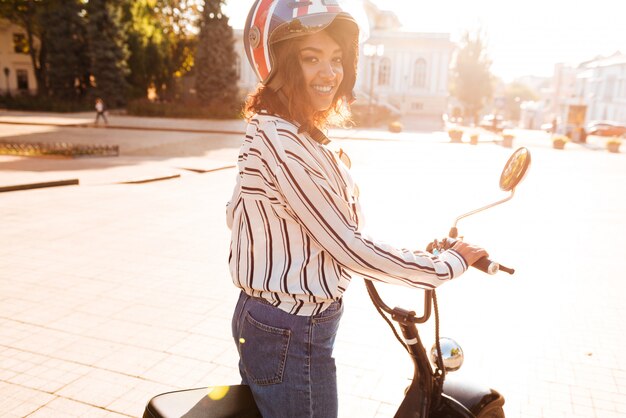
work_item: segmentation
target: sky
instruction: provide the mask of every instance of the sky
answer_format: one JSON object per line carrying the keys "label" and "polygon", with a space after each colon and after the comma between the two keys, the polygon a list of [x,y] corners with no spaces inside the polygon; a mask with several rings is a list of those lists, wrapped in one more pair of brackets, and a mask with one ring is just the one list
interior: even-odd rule
{"label": "sky", "polygon": [[[450,33],[452,41],[458,41],[464,31],[482,28],[488,37],[488,54],[492,61],[492,72],[507,81],[526,75],[551,76],[556,63],[575,65],[600,55],[610,55],[617,51],[626,52],[626,2],[621,0],[434,0],[427,2],[420,0],[373,0],[379,8],[395,12],[406,30],[421,32],[439,32]],[[229,16],[232,26],[242,28],[252,0],[226,0],[225,13]]]}

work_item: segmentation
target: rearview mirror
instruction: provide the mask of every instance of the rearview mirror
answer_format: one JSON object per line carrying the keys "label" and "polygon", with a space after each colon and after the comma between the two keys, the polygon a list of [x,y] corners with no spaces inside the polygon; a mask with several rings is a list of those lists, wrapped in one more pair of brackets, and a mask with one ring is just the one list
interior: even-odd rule
{"label": "rearview mirror", "polygon": [[511,156],[507,162],[502,172],[500,179],[500,188],[504,191],[511,191],[522,181],[526,174],[531,162],[530,153],[527,148],[523,147],[516,150]]}

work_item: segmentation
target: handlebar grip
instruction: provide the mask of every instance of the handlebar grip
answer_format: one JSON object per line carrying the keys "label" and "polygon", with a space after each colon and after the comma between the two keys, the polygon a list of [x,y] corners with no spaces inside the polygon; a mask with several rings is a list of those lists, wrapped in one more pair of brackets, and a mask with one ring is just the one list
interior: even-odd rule
{"label": "handlebar grip", "polygon": [[499,270],[507,273],[512,275],[513,274],[515,273],[515,269],[506,267],[500,264],[499,266]]}
{"label": "handlebar grip", "polygon": [[498,272],[500,268],[499,264],[490,260],[486,256],[476,261],[472,266],[488,274],[493,275]]}

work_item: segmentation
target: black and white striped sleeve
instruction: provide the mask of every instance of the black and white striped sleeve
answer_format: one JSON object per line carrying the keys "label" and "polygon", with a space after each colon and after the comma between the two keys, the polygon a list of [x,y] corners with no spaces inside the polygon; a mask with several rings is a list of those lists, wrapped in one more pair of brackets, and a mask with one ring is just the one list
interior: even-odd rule
{"label": "black and white striped sleeve", "polygon": [[[416,287],[432,288],[463,273],[468,267],[462,256],[453,250],[446,251],[437,256],[419,251],[402,250],[373,239],[365,235],[361,232],[353,214],[353,203],[350,196],[333,186],[331,180],[321,171],[314,168],[319,165],[315,154],[307,147],[292,138],[281,136],[274,124],[268,123],[259,130],[267,155],[266,160],[275,180],[278,191],[304,231],[340,264],[354,273],[380,281]],[[273,138],[280,138],[276,142]]]}

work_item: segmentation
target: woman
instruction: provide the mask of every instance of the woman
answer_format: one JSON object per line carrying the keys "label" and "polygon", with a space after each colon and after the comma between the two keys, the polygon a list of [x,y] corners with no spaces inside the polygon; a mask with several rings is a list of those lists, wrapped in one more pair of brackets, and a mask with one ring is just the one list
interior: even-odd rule
{"label": "woman", "polygon": [[242,290],[233,317],[233,334],[240,356],[240,372],[244,384],[249,384],[263,417],[336,417],[338,409],[335,364],[331,353],[343,308],[341,298],[351,279],[351,273],[375,280],[415,287],[432,288],[460,275],[477,259],[487,255],[484,250],[461,242],[436,257],[425,252],[396,249],[363,234],[357,188],[341,158],[326,147],[329,141],[322,131],[328,123],[345,121],[345,108],[355,83],[358,45],[358,26],[352,17],[331,1],[257,0],[249,13],[244,35],[249,60],[262,84],[247,102],[248,128],[239,158],[239,175],[227,212],[227,222],[232,234],[229,264],[234,284]]}

